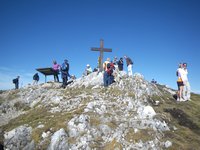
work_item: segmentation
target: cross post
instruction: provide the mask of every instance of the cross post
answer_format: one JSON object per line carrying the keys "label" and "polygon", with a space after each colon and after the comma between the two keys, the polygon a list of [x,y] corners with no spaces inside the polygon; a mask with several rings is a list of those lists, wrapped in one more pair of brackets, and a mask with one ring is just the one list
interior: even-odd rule
{"label": "cross post", "polygon": [[99,62],[99,66],[98,66],[101,72],[102,70],[103,72],[103,52],[112,52],[112,49],[108,48],[104,48],[104,41],[102,38],[100,41],[100,48],[98,48],[92,47],[91,50],[94,51],[100,51],[100,54],[98,62]]}

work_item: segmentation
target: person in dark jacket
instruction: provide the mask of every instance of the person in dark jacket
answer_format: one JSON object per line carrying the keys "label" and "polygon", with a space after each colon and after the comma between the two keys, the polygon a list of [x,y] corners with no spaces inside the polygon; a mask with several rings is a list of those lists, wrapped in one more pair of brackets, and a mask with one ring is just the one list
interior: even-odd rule
{"label": "person in dark jacket", "polygon": [[37,85],[39,80],[39,76],[38,73],[35,73],[33,77],[33,85]]}
{"label": "person in dark jacket", "polygon": [[123,60],[122,56],[118,62],[117,61],[119,71],[123,71]]}
{"label": "person in dark jacket", "polygon": [[64,62],[61,67],[61,75],[63,82],[62,87],[65,88],[67,86],[68,76],[70,77],[69,72],[69,65],[68,60],[65,59]]}
{"label": "person in dark jacket", "polygon": [[19,87],[19,80],[20,76],[17,76],[17,78],[13,79],[13,83],[15,84],[15,89],[18,89]]}

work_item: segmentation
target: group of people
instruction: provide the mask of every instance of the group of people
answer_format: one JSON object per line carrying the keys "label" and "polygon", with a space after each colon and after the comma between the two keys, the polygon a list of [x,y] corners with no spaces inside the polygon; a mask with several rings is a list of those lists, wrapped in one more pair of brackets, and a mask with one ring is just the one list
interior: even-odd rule
{"label": "group of people", "polygon": [[185,101],[190,100],[190,85],[188,80],[188,76],[187,63],[180,63],[178,68],[176,72],[176,76],[178,77],[177,82],[178,89],[177,96],[177,101]]}
{"label": "group of people", "polygon": [[[107,59],[103,64],[103,68],[104,72],[103,77],[104,87],[106,87],[113,83],[116,79],[114,78],[118,78],[117,77],[116,73],[117,74],[121,71],[123,71],[123,66],[124,64],[122,56],[118,61],[117,57],[116,56],[112,62],[109,57],[108,59],[107,57]],[[132,70],[133,61],[128,57],[126,56],[124,56],[124,58],[126,61],[127,66],[128,70],[128,75],[131,76],[133,75]],[[115,75],[114,73],[115,71]]]}
{"label": "group of people", "polygon": [[[59,78],[58,76],[60,73],[61,71],[61,77],[63,81],[62,83],[62,87],[65,88],[67,86],[68,82],[68,77],[73,78],[75,78],[69,74],[69,65],[68,60],[65,59],[62,65],[60,65],[55,61],[53,61],[52,70],[53,70],[54,80],[55,82],[59,82]],[[33,85],[37,85],[39,80],[39,77],[38,73],[35,73],[33,76]],[[13,83],[15,84],[15,89],[18,89],[19,87],[19,78],[21,77],[17,76],[17,78],[13,79]]]}
{"label": "group of people", "polygon": [[[178,88],[177,95],[177,101],[185,101],[190,100],[190,85],[188,80],[188,76],[187,63],[180,63],[178,68],[176,72],[177,78],[178,76],[177,83]],[[117,57],[116,57],[111,61],[109,57],[103,64],[103,78],[104,86],[106,87],[116,81],[116,77],[114,73],[118,73],[124,69],[124,64],[122,56],[118,61]],[[72,78],[72,77],[69,73],[69,65],[68,60],[65,59],[62,65],[60,65],[55,61],[53,61],[53,64],[52,69],[54,73],[54,80],[55,82],[59,82],[59,78],[58,76],[61,72],[62,83],[62,87],[65,88],[67,86],[68,82],[68,77]],[[126,61],[128,71],[128,75],[130,76],[134,75],[133,74],[132,70],[133,62],[129,57],[125,56],[124,57],[124,58]],[[95,71],[100,71],[97,69],[92,71],[91,65],[87,64],[86,67],[84,74],[85,75],[87,75]],[[19,87],[19,80],[20,76],[17,76],[17,78],[13,79],[13,83],[15,84],[15,89],[18,89]],[[37,84],[39,80],[39,76],[37,72],[33,77],[33,85]],[[152,83],[156,83],[153,79],[152,82]]]}
{"label": "group of people", "polygon": [[[121,70],[122,72],[124,68],[124,64],[123,57],[122,57],[118,60],[117,56],[116,58],[115,56],[113,60],[110,60],[110,58],[107,58],[105,62],[103,64],[103,79],[104,87],[106,87],[113,83],[113,82],[117,81],[117,74],[119,74]],[[124,57],[124,58],[126,61],[127,66],[128,70],[128,75],[131,76],[133,75],[132,68],[133,62],[129,57],[125,56]],[[88,64],[87,63],[85,70],[83,74],[83,76],[86,76],[93,72],[99,72],[100,70],[100,68],[99,67],[95,68],[92,70],[91,66]]]}
{"label": "group of people", "polygon": [[63,65],[59,65],[56,61],[53,61],[53,64],[52,68],[54,72],[54,80],[55,82],[59,82],[59,78],[58,75],[61,71],[61,77],[63,82],[62,83],[62,87],[65,88],[67,86],[68,82],[68,77],[72,78],[71,77],[71,75],[69,73],[69,64],[67,59],[65,59],[63,63],[61,64]]}
{"label": "group of people", "polygon": [[[114,70],[116,72],[123,71],[124,67],[123,68],[124,64],[122,56],[118,61],[117,57],[115,57],[112,62],[109,57],[103,64],[103,72],[104,70],[103,78],[104,86],[106,87],[111,84],[115,81],[114,73],[113,75]],[[67,86],[68,82],[68,77],[73,78],[75,78],[69,74],[69,65],[68,60],[65,59],[62,65],[58,64],[54,59],[53,63],[52,68],[55,82],[59,82],[59,78],[58,76],[61,72],[62,83],[62,87],[65,88]],[[129,57],[125,56],[124,57],[124,58],[126,61],[127,66],[128,70],[128,75],[131,76],[132,76],[132,68],[133,62]],[[83,75],[85,76],[93,72],[99,71],[99,68],[95,68],[94,71],[88,63],[86,66],[86,67],[85,71]],[[33,85],[37,85],[39,80],[39,76],[38,73],[35,73],[33,77]],[[13,79],[13,83],[15,84],[15,89],[18,89],[19,87],[19,76],[15,79]]]}

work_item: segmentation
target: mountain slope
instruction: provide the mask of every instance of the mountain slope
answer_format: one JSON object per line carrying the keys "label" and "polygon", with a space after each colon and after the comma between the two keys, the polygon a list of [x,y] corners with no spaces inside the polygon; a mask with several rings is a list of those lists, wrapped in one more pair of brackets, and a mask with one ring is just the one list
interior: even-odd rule
{"label": "mountain slope", "polygon": [[0,96],[1,111],[0,122],[2,133],[1,141],[5,148],[11,149],[15,148],[22,149],[90,149],[172,149],[195,149],[200,146],[200,136],[199,129],[200,125],[199,114],[200,96],[192,93],[192,101],[187,102],[177,103],[173,97],[175,91],[164,86],[160,85],[152,84],[145,80],[141,74],[136,73],[133,78],[128,77],[122,72],[120,83],[114,83],[106,89],[102,85],[102,74],[93,73],[88,76],[76,80],[65,89],[61,89],[59,83],[47,83],[36,86],[31,86],[18,90],[14,90],[2,92]]}

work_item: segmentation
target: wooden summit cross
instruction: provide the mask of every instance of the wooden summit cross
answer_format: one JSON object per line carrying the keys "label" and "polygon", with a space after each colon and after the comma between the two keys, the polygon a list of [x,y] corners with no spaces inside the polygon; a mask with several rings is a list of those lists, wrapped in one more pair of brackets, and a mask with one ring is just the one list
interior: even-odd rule
{"label": "wooden summit cross", "polygon": [[91,50],[94,51],[100,51],[99,62],[99,66],[98,66],[101,72],[103,69],[103,52],[112,52],[112,49],[108,48],[104,48],[104,41],[102,38],[100,41],[100,48],[96,48],[92,47]]}

